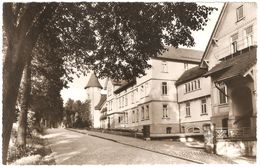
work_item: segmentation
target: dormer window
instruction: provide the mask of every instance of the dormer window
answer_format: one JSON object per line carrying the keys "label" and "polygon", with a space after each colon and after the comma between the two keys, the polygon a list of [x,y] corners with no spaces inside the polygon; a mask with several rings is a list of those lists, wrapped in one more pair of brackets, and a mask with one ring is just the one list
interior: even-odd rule
{"label": "dormer window", "polygon": [[236,11],[237,19],[237,21],[239,21],[243,19],[244,18],[243,5],[239,7],[238,7]]}

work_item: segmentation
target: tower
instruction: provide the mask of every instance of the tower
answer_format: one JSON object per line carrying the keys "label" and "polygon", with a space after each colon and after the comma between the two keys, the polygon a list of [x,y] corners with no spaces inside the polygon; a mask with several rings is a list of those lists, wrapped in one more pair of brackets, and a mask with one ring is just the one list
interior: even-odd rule
{"label": "tower", "polygon": [[94,73],[92,73],[88,82],[85,88],[87,91],[88,96],[87,97],[90,101],[90,106],[91,116],[92,126],[95,128],[99,128],[100,126],[100,114],[97,112],[95,112],[95,107],[98,103],[101,97],[101,91],[102,87],[98,80],[98,79]]}

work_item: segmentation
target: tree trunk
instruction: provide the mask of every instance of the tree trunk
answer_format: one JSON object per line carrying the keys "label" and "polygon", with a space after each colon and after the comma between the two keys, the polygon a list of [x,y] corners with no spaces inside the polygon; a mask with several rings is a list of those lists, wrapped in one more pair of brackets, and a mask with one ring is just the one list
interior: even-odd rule
{"label": "tree trunk", "polygon": [[30,101],[31,83],[31,62],[29,58],[24,69],[23,77],[22,82],[22,90],[21,105],[21,109],[18,120],[18,131],[17,138],[18,146],[22,148],[25,148],[26,146],[27,125],[27,115],[29,107]]}
{"label": "tree trunk", "polygon": [[10,42],[8,42],[8,47],[4,62],[3,71],[3,113],[2,122],[3,128],[2,139],[3,137],[2,148],[3,153],[2,156],[3,164],[6,164],[8,149],[9,142],[11,134],[12,126],[14,120],[15,112],[15,106],[17,98],[20,83],[24,66],[24,62],[18,60],[19,47],[19,43],[17,44]]}

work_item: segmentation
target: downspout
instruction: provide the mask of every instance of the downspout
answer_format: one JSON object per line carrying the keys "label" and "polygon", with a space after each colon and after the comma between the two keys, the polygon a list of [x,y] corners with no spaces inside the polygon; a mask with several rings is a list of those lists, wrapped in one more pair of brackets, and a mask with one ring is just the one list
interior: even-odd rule
{"label": "downspout", "polygon": [[229,97],[225,92],[220,89],[221,88],[217,86],[216,82],[214,82],[215,87],[223,94],[227,97]]}

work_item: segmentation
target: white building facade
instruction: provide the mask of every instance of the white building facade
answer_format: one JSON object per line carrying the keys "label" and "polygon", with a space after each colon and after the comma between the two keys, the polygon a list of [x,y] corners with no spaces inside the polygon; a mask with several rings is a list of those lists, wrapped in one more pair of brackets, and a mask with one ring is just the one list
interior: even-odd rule
{"label": "white building facade", "polygon": [[110,125],[108,126],[111,128],[124,128],[136,130],[141,132],[144,131],[152,135],[161,134],[180,133],[179,114],[179,106],[177,100],[177,91],[175,83],[183,72],[188,69],[196,66],[199,64],[202,53],[194,50],[169,48],[169,50],[156,58],[151,59],[149,62],[152,66],[152,68],[146,71],[146,75],[133,81],[116,85],[110,80],[108,84],[108,91],[107,104],[108,110],[107,114]]}

